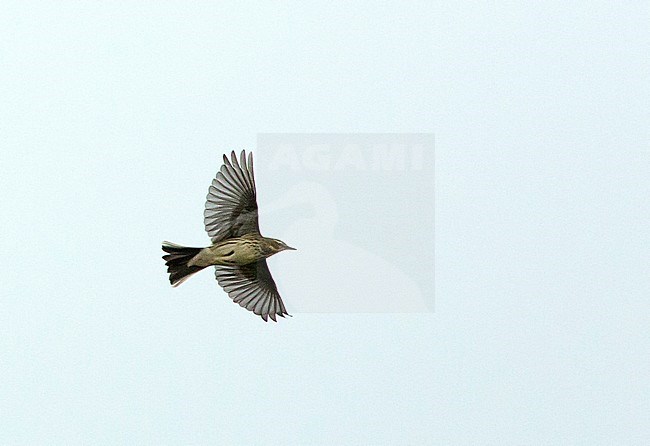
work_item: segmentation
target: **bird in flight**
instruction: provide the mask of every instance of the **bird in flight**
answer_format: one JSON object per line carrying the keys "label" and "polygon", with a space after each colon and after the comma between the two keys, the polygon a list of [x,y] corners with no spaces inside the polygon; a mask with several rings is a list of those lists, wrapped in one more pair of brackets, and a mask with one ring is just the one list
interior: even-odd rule
{"label": "bird in flight", "polygon": [[216,280],[234,302],[260,316],[266,321],[270,318],[276,322],[276,316],[284,317],[288,315],[265,259],[283,250],[296,250],[280,240],[262,236],[259,227],[252,153],[241,152],[239,162],[233,150],[230,161],[227,156],[223,156],[224,163],[210,185],[204,212],[204,224],[213,244],[205,248],[186,247],[165,241],[162,245],[171,285],[176,287],[196,272],[215,264]]}

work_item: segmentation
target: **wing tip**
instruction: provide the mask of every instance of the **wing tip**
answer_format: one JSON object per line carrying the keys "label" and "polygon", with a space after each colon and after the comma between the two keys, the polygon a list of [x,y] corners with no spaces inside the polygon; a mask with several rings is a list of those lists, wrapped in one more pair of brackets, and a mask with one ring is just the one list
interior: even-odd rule
{"label": "wing tip", "polygon": [[280,312],[278,313],[274,313],[256,314],[256,315],[261,317],[265,322],[268,322],[268,318],[269,318],[274,322],[278,322],[277,316],[284,318],[287,317],[293,317],[293,316],[285,312],[284,313]]}
{"label": "wing tip", "polygon": [[246,149],[242,149],[238,158],[234,149],[230,153],[230,159],[227,154],[223,154],[223,159],[225,163],[230,164],[240,164],[245,167],[247,158],[251,163],[253,156],[252,150],[246,153]]}

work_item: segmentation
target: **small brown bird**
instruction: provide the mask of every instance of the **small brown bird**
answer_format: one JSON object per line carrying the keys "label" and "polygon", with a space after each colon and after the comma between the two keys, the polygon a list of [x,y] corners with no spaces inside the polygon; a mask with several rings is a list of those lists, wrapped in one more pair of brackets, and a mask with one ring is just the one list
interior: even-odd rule
{"label": "small brown bird", "polygon": [[276,316],[283,317],[288,314],[267,265],[266,258],[285,250],[295,250],[279,240],[262,236],[259,229],[255,182],[253,170],[253,155],[249,153],[247,162],[245,151],[242,150],[239,163],[234,150],[231,154],[231,161],[224,155],[224,163],[210,186],[204,213],[205,228],[212,240],[212,245],[205,248],[185,247],[164,241],[162,246],[171,284],[175,287],[197,272],[208,266],[215,265],[217,281],[233,301],[267,321],[269,317],[276,322]]}

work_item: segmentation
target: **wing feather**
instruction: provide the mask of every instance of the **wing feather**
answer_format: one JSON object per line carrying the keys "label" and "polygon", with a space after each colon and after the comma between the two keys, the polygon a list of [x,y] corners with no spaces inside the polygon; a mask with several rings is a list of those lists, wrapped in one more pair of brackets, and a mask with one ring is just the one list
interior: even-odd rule
{"label": "wing feather", "polygon": [[234,150],[230,159],[224,154],[223,159],[224,163],[210,185],[206,200],[204,215],[204,223],[206,230],[214,243],[230,238],[252,233],[259,233],[258,211],[254,178],[252,153],[248,153],[248,160],[244,150],[240,155],[241,162],[238,161]]}
{"label": "wing feather", "polygon": [[215,274],[217,281],[235,303],[261,317],[266,321],[270,318],[276,322],[276,316],[286,317],[287,313],[274,281],[268,268],[267,261],[263,259],[249,265],[219,265],[215,267]]}

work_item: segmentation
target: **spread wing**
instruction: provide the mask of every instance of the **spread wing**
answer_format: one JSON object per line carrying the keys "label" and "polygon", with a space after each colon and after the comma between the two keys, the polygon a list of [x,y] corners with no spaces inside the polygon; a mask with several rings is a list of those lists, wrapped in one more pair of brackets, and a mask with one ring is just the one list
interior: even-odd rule
{"label": "spread wing", "polygon": [[275,322],[277,316],[284,317],[288,315],[268,267],[266,260],[263,259],[247,265],[216,266],[216,278],[219,284],[228,294],[234,302],[262,317],[265,322],[269,316]]}
{"label": "spread wing", "polygon": [[234,151],[231,154],[231,161],[224,155],[224,163],[211,185],[206,200],[204,215],[204,222],[206,230],[214,243],[233,237],[238,237],[253,232],[259,233],[258,215],[252,153],[249,154],[247,163],[245,151],[241,151],[239,163]]}

